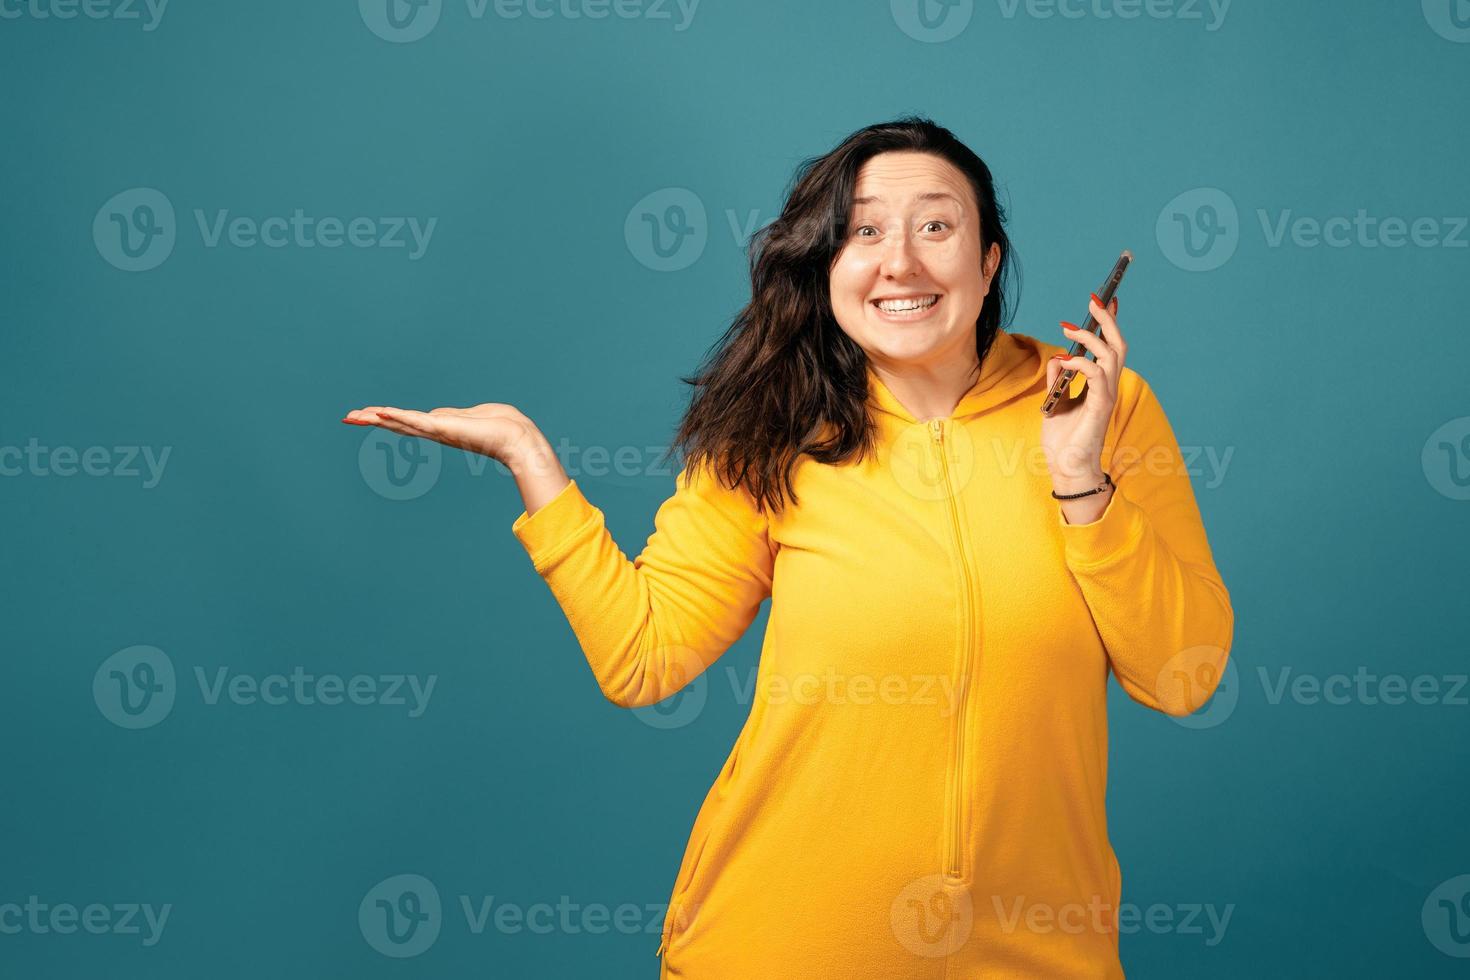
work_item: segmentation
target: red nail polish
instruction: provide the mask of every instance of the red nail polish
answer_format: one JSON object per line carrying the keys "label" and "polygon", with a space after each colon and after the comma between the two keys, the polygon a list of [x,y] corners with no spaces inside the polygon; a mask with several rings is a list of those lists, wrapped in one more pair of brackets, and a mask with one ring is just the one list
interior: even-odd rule
{"label": "red nail polish", "polygon": [[1099,297],[1095,293],[1091,293],[1090,297],[1093,303],[1095,303],[1101,307],[1104,307]]}
{"label": "red nail polish", "polygon": [[1076,325],[1071,323],[1067,321],[1060,321],[1061,326],[1067,329],[1076,330],[1080,329]]}
{"label": "red nail polish", "polygon": [[356,420],[347,418],[343,418],[341,421],[347,424],[365,426],[372,425],[375,423],[363,420]]}

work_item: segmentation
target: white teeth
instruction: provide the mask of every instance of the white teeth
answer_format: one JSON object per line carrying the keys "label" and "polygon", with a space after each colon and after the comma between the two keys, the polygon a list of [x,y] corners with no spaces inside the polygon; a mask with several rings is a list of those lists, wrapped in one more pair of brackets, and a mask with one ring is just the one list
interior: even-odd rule
{"label": "white teeth", "polygon": [[877,304],[882,311],[895,313],[913,311],[927,308],[935,304],[939,298],[936,294],[931,296],[894,300],[883,300]]}

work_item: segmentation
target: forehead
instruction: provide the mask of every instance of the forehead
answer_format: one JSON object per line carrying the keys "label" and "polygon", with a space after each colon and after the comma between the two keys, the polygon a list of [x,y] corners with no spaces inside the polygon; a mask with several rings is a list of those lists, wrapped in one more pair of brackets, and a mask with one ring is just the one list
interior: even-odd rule
{"label": "forehead", "polygon": [[854,189],[854,206],[900,206],[932,200],[954,199],[966,208],[974,206],[974,194],[968,180],[960,170],[943,158],[925,153],[904,151],[878,154],[865,162],[859,172]]}

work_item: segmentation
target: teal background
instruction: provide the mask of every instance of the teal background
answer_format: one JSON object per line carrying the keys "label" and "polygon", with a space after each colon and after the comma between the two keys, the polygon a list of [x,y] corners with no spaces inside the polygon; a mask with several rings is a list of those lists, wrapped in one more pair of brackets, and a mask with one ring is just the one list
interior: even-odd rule
{"label": "teal background", "polygon": [[[1014,330],[1056,341],[1122,246],[1139,256],[1120,295],[1130,362],[1157,390],[1181,444],[1234,451],[1222,479],[1195,489],[1236,612],[1234,709],[1192,728],[1113,694],[1109,819],[1129,904],[1235,906],[1224,937],[1142,929],[1121,939],[1129,977],[1463,976],[1470,899],[1456,920],[1420,917],[1432,890],[1470,871],[1470,706],[1274,701],[1258,673],[1464,675],[1467,441],[1440,461],[1438,428],[1469,432],[1461,334],[1466,247],[1271,246],[1258,215],[1464,218],[1470,138],[1459,103],[1470,82],[1470,47],[1436,31],[1432,4],[1234,3],[1215,31],[1199,20],[1040,17],[987,1],[953,39],[931,44],[906,34],[888,2],[702,2],[691,20],[473,17],[461,0],[411,44],[381,40],[351,2],[222,4],[174,0],[151,32],[138,21],[40,18],[9,0],[0,23],[0,260],[0,446],[172,447],[161,481],[23,471],[0,478],[6,642],[0,691],[0,902],[172,904],[158,944],[127,935],[0,934],[3,977],[655,977],[660,909],[636,918],[649,933],[469,930],[458,900],[648,906],[666,902],[695,813],[747,712],[726,678],[753,671],[766,614],[711,672],[705,707],[689,724],[663,730],[602,700],[565,620],[509,529],[522,504],[508,476],[445,451],[438,481],[411,500],[393,500],[345,409],[509,401],[576,447],[665,447],[687,396],[681,383],[749,295],[745,257],[725,215],[774,217],[795,165],[863,125],[917,111],[951,128],[989,162],[1001,184],[1025,278]],[[438,218],[428,249],[205,247],[191,212],[286,216],[299,207],[314,215]],[[437,674],[429,706],[205,703],[193,673]],[[379,881],[406,872],[428,877],[445,903],[439,939],[411,960],[380,955],[358,926],[358,905]],[[91,685],[104,659],[138,643],[162,649],[178,673],[174,708],[158,725],[129,731],[109,721]],[[152,271],[120,271],[93,241],[93,217],[115,193],[157,188],[178,212],[175,249]],[[688,188],[706,208],[708,244],[679,271],[649,269],[623,235],[633,205],[662,188]],[[1238,209],[1236,252],[1211,271],[1187,271],[1156,224],[1172,199],[1195,188],[1219,188]],[[577,476],[630,556],[640,549],[673,475]]]}

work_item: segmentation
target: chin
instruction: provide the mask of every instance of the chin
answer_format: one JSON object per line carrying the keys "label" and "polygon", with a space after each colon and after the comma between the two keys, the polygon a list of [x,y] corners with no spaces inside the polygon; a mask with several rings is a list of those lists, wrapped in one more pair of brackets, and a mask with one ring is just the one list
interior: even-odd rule
{"label": "chin", "polygon": [[875,348],[890,357],[919,358],[937,355],[953,342],[953,334],[946,328],[929,325],[905,328],[884,324],[880,331],[875,331],[873,338]]}

